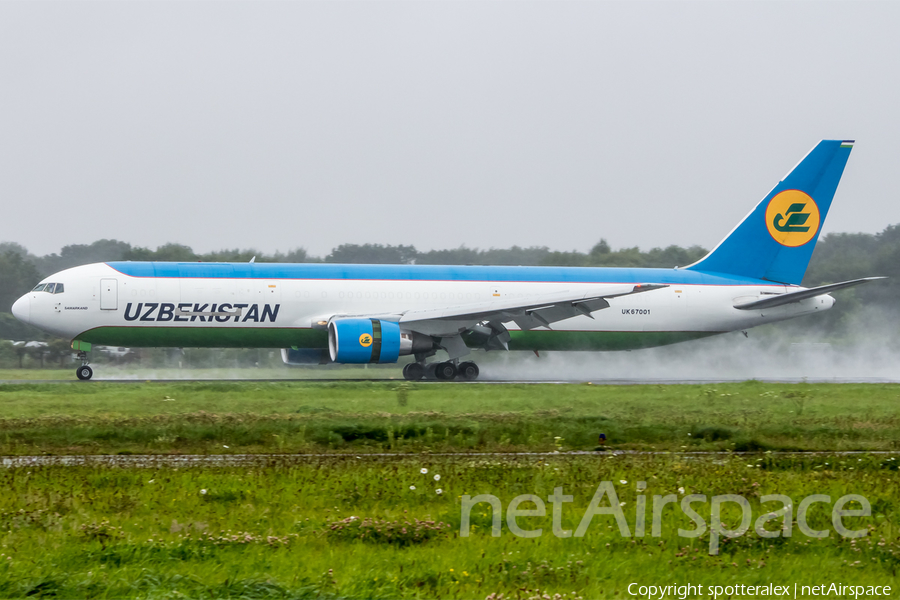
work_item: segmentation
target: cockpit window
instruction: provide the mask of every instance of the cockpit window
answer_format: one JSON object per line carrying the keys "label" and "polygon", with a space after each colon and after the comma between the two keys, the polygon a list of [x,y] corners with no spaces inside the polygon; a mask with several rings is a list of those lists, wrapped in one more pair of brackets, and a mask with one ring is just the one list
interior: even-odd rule
{"label": "cockpit window", "polygon": [[61,283],[46,283],[44,284],[40,284],[33,288],[32,292],[41,292],[41,291],[52,294],[59,294],[64,293],[64,285]]}

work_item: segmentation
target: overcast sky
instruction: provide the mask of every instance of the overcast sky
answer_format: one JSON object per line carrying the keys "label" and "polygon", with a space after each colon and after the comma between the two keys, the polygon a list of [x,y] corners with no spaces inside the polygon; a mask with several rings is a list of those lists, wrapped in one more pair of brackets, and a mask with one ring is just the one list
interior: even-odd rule
{"label": "overcast sky", "polygon": [[628,3],[408,2],[2,2],[0,9],[0,241],[17,241],[38,255],[58,251],[63,245],[113,238],[148,247],[176,241],[202,251],[251,246],[265,252],[302,247],[321,256],[340,243],[412,244],[419,248],[538,246],[586,251],[601,238],[621,246],[715,245],[820,138],[857,139],[824,232],[877,232],[900,221],[900,34],[900,2]]}

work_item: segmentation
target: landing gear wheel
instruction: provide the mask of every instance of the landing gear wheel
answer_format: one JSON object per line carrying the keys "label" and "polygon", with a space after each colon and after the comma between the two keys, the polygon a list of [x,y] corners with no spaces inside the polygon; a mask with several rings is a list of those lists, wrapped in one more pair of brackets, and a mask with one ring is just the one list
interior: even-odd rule
{"label": "landing gear wheel", "polygon": [[76,374],[79,380],[87,381],[91,379],[93,375],[93,371],[91,367],[87,365],[83,365],[76,370]]}
{"label": "landing gear wheel", "polygon": [[425,367],[419,363],[411,363],[406,365],[405,365],[402,371],[404,379],[411,381],[420,381],[425,375]]}
{"label": "landing gear wheel", "polygon": [[457,367],[451,362],[443,362],[437,364],[435,368],[435,375],[437,379],[447,381],[453,380],[457,374]]}
{"label": "landing gear wheel", "polygon": [[479,367],[473,362],[468,362],[468,361],[460,364],[457,369],[459,378],[465,380],[471,381],[477,379],[479,375]]}
{"label": "landing gear wheel", "polygon": [[439,363],[429,363],[424,366],[424,379],[428,380],[432,380],[436,379],[436,368]]}

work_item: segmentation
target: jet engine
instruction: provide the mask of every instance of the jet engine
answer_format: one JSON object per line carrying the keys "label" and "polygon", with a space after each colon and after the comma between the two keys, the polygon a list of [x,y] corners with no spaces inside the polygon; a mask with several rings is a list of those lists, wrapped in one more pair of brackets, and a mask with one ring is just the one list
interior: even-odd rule
{"label": "jet engine", "polygon": [[340,318],[331,320],[328,325],[328,334],[329,354],[332,361],[339,363],[361,364],[366,363],[396,363],[399,356],[432,351],[434,343],[430,336],[401,329],[399,324],[395,322],[370,318]]}

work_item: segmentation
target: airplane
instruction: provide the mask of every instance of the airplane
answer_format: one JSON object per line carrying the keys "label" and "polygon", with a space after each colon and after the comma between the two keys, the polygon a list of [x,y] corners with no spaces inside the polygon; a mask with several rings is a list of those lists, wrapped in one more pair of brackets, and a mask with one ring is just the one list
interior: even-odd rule
{"label": "airplane", "polygon": [[[81,363],[75,374],[83,381],[93,377],[87,354],[94,345],[130,347],[215,347],[280,348],[286,364],[346,364],[395,363],[407,355],[413,359],[402,368],[405,379],[475,380],[480,370],[469,354],[476,350],[630,350],[682,342],[828,310],[835,304],[830,292],[880,278],[869,277],[806,289],[800,285],[854,142],[847,140],[822,140],[788,173],[714,249],[693,265],[671,268],[619,268],[242,263],[106,262],[70,268],[50,276],[16,301],[11,311],[20,320],[72,341]],[[447,358],[430,360],[442,351]]]}

